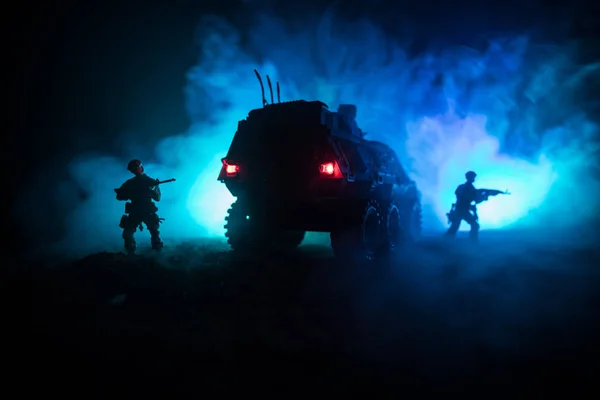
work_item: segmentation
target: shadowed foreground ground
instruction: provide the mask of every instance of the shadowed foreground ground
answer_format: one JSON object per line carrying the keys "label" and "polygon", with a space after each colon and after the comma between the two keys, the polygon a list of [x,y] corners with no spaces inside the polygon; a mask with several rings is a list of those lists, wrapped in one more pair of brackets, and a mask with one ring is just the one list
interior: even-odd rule
{"label": "shadowed foreground ground", "polygon": [[109,253],[97,254],[65,265],[33,269],[33,327],[35,359],[31,373],[51,381],[51,386],[73,391],[76,385],[87,385],[87,396],[121,387],[134,394],[165,393],[170,395],[189,390],[204,394],[209,386],[251,394],[250,387],[271,388],[283,384],[295,391],[323,382],[347,389],[368,386],[372,390],[406,393],[395,385],[406,383],[437,389],[476,389],[489,384],[512,386],[511,394],[536,394],[563,386],[571,393],[598,389],[590,384],[597,377],[600,331],[598,321],[600,301],[600,252],[597,247],[565,245],[563,241],[534,240],[523,234],[491,233],[483,238],[476,254],[461,240],[451,246],[438,238],[425,238],[416,248],[392,261],[388,272],[335,263],[327,247],[305,246],[292,255],[236,256],[222,249],[224,245],[206,241],[172,246],[159,256],[141,255],[134,258]]}

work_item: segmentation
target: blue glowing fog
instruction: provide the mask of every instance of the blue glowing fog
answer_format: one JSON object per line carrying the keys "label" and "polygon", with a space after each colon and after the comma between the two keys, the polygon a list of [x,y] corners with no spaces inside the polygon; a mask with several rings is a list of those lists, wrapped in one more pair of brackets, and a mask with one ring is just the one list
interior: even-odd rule
{"label": "blue glowing fog", "polygon": [[[572,47],[534,43],[526,37],[491,38],[486,50],[457,47],[431,51],[410,60],[402,47],[368,22],[342,22],[329,15],[300,32],[271,17],[258,17],[242,46],[238,30],[214,17],[202,22],[198,37],[202,50],[198,64],[189,71],[186,91],[188,112],[193,122],[186,133],[173,136],[158,145],[154,161],[144,160],[148,175],[162,179],[175,177],[178,181],[164,186],[159,215],[167,218],[162,229],[164,239],[197,236],[223,236],[223,218],[234,199],[216,178],[239,120],[261,105],[259,86],[253,74],[253,68],[281,83],[282,101],[297,99],[322,100],[334,110],[340,102],[358,105],[358,122],[370,139],[388,142],[398,153],[423,193],[426,228],[439,230],[447,227],[445,214],[454,199],[454,188],[463,181],[466,170],[478,172],[477,187],[510,190],[512,196],[497,196],[479,207],[482,230],[512,226],[536,226],[552,215],[553,228],[583,221],[597,210],[598,182],[590,171],[597,166],[595,137],[599,127],[579,109],[578,90],[587,75],[598,72],[597,66],[578,67],[572,60]],[[92,195],[69,216],[68,223],[73,227],[66,243],[87,238],[86,251],[121,245],[118,223],[124,204],[114,200],[113,188],[130,177],[124,166],[128,160],[105,157],[81,157],[71,164],[72,179]],[[94,224],[81,223],[94,216]],[[86,173],[91,167],[96,174]]]}

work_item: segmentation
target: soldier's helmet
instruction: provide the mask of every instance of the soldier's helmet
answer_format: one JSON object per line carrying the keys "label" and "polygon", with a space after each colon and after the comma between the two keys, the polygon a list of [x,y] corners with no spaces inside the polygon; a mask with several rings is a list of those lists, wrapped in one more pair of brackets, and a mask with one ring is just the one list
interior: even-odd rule
{"label": "soldier's helmet", "polygon": [[468,181],[474,181],[477,175],[474,171],[469,171],[467,172],[466,172],[465,176]]}
{"label": "soldier's helmet", "polygon": [[142,163],[140,160],[134,159],[128,163],[127,168],[130,172],[135,174],[138,170],[138,168],[142,167]]}

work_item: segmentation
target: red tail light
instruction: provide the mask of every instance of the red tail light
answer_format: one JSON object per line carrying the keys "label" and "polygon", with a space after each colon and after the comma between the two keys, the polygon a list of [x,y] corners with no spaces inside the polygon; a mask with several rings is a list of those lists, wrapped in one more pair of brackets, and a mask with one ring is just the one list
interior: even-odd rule
{"label": "red tail light", "polygon": [[320,165],[319,170],[320,174],[325,177],[332,178],[343,178],[343,174],[342,174],[338,164],[336,161],[331,162],[325,163]]}
{"label": "red tail light", "polygon": [[220,179],[236,177],[240,171],[240,165],[237,164],[229,161],[224,158],[224,159],[221,160],[223,164],[221,171],[220,178]]}
{"label": "red tail light", "polygon": [[239,171],[239,167],[240,166],[232,164],[234,165],[226,165],[226,169],[225,167],[226,173],[228,175],[235,175]]}

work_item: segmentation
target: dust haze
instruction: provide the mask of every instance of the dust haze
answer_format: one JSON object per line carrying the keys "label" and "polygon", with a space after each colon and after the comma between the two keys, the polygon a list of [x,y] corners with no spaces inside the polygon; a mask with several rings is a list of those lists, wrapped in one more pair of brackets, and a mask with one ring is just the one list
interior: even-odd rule
{"label": "dust haze", "polygon": [[[214,15],[201,20],[197,30],[198,60],[188,72],[185,93],[190,125],[186,132],[170,132],[158,143],[140,133],[122,132],[113,152],[71,155],[66,177],[59,174],[57,161],[34,175],[16,210],[28,235],[40,244],[29,255],[55,255],[72,259],[53,268],[39,268],[39,262],[19,269],[24,287],[14,286],[13,304],[32,303],[33,327],[32,354],[38,355],[29,373],[60,385],[68,374],[100,391],[119,385],[168,393],[203,390],[215,383],[221,392],[234,380],[300,387],[315,379],[348,387],[372,381],[375,389],[402,383],[420,383],[419,391],[443,383],[461,390],[491,382],[513,385],[520,391],[536,382],[541,390],[566,382],[573,393],[583,388],[568,379],[598,381],[590,365],[597,364],[599,290],[598,218],[599,172],[597,95],[600,91],[599,64],[581,64],[582,42],[545,40],[531,31],[495,32],[469,46],[432,44],[418,52],[412,49],[411,36],[390,36],[373,20],[341,18],[334,11],[291,22],[269,14],[247,11],[243,30]],[[231,252],[224,240],[224,216],[234,199],[216,178],[238,122],[262,102],[254,69],[280,83],[282,100],[322,100],[334,111],[339,104],[352,103],[358,106],[358,123],[369,139],[390,143],[422,193],[424,237],[382,263],[342,263],[333,258],[327,234],[311,233],[297,252],[260,255]],[[158,254],[151,251],[148,231],[137,232],[138,255],[125,256],[119,223],[125,203],[116,201],[113,189],[131,177],[125,166],[132,158],[141,159],[150,177],[177,181],[163,185],[158,215],[165,218],[160,232],[166,247]],[[478,172],[477,188],[508,190],[513,194],[493,197],[479,207],[481,230],[479,244],[469,242],[464,225],[456,241],[443,238],[447,213],[467,169]],[[149,117],[140,109],[139,120]]]}
{"label": "dust haze", "polygon": [[[509,189],[512,195],[494,197],[479,207],[483,239],[487,230],[526,229],[539,238],[548,235],[558,237],[588,223],[598,212],[598,123],[589,115],[593,105],[589,91],[598,84],[598,65],[580,65],[576,60],[579,43],[535,40],[525,32],[489,36],[476,48],[461,46],[433,47],[415,55],[407,51],[411,38],[390,37],[369,20],[344,20],[332,13],[315,16],[301,23],[290,24],[271,15],[253,13],[250,26],[242,31],[217,16],[207,17],[200,22],[197,37],[199,51],[197,64],[189,70],[185,90],[188,114],[192,122],[187,132],[175,132],[156,146],[145,146],[143,137],[124,133],[118,154],[77,154],[69,164],[69,179],[59,181],[49,171],[23,193],[18,212],[31,237],[43,237],[48,226],[64,226],[62,237],[44,238],[38,250],[81,255],[99,251],[121,249],[122,243],[118,223],[125,203],[115,201],[113,189],[130,177],[125,167],[130,158],[143,158],[147,174],[156,179],[177,178],[176,182],[164,186],[158,214],[166,219],[160,231],[167,244],[194,238],[223,238],[223,218],[234,199],[216,178],[238,123],[250,110],[261,106],[260,90],[252,69],[280,82],[282,101],[300,99],[324,101],[334,111],[340,103],[352,103],[358,106],[358,123],[370,139],[386,142],[395,149],[423,194],[424,230],[438,234],[446,225],[445,214],[454,199],[454,188],[463,181],[465,170],[478,172],[477,188]],[[326,237],[317,234],[309,237],[308,243],[326,243]],[[37,200],[43,196],[52,198],[41,205]]]}

